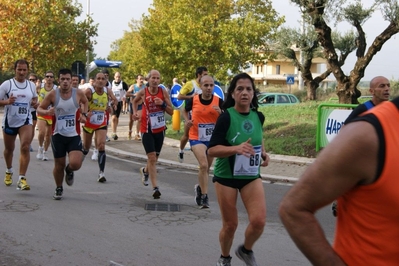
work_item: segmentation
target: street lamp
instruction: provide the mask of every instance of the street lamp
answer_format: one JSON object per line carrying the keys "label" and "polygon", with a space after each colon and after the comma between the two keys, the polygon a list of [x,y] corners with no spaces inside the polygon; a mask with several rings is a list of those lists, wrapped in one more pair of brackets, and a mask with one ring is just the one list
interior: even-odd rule
{"label": "street lamp", "polygon": [[[89,72],[90,56],[90,52],[89,48],[87,48],[86,53],[86,82],[89,82]],[[87,0],[87,19],[86,17],[87,21],[90,13],[90,0]],[[89,43],[90,41],[89,35],[87,34],[88,36],[87,36]]]}

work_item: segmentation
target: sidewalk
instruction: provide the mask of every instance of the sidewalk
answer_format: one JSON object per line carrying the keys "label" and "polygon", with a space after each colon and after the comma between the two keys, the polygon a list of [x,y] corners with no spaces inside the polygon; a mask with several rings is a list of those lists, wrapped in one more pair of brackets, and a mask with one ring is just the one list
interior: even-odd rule
{"label": "sidewalk", "polygon": [[[184,157],[184,162],[180,163],[178,159],[178,154],[179,140],[165,138],[164,144],[159,158],[158,163],[164,165],[193,170],[198,170],[198,164],[194,155],[190,150],[189,142],[186,146]],[[127,140],[127,133],[122,132],[128,132],[121,127],[118,127],[118,140],[115,141],[111,139],[111,141],[106,143],[106,151],[117,156],[125,156],[145,160],[147,159],[144,149],[142,145],[141,141],[131,140]],[[284,165],[289,164],[294,164],[300,167],[305,168],[313,162],[315,158],[309,158],[278,155],[270,155],[271,160],[271,164],[275,163],[279,163]],[[261,167],[261,174],[263,179],[273,182],[293,183],[297,181],[298,177],[291,177],[276,175],[271,175],[268,170],[268,167]],[[211,167],[211,171],[213,171],[213,167]],[[91,156],[91,151],[88,155]]]}

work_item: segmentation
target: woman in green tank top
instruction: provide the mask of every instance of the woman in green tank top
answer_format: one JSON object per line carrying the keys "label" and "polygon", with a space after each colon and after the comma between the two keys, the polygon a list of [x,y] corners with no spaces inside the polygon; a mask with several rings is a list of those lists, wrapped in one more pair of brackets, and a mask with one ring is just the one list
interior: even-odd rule
{"label": "woman in green tank top", "polygon": [[246,230],[244,243],[238,246],[235,252],[238,258],[248,265],[257,265],[252,248],[257,239],[262,235],[266,220],[266,206],[264,190],[259,171],[260,166],[268,166],[269,158],[264,148],[262,130],[265,118],[263,114],[257,111],[258,106],[253,79],[247,73],[241,73],[234,77],[228,89],[226,100],[223,105],[225,111],[219,118],[216,124],[209,144],[208,155],[217,158],[215,163],[213,179],[223,222],[219,237],[221,249],[221,255],[216,265],[231,265],[230,251],[236,229],[238,225],[238,212],[236,206],[237,198],[239,192],[248,214],[249,223]]}

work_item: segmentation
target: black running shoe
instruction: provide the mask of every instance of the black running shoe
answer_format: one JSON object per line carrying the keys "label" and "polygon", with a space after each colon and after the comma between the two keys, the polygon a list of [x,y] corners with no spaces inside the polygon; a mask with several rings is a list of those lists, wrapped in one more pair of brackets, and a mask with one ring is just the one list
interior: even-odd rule
{"label": "black running shoe", "polygon": [[161,194],[158,187],[157,187],[153,189],[153,198],[155,199],[159,199],[161,195]]}
{"label": "black running shoe", "polygon": [[54,193],[53,198],[55,200],[61,200],[62,198],[63,192],[63,188],[61,187],[57,187]]}

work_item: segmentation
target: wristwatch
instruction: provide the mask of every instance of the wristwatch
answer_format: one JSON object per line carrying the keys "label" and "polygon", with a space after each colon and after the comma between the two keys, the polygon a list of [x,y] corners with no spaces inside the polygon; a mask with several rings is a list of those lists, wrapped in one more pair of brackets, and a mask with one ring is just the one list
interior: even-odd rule
{"label": "wristwatch", "polygon": [[87,113],[83,113],[81,114],[87,118]]}

